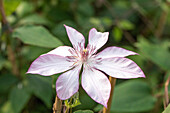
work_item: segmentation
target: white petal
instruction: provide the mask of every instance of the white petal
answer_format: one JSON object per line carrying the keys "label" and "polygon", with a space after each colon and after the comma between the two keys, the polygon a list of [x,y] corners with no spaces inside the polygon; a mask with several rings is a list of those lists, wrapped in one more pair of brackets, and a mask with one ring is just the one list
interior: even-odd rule
{"label": "white petal", "polygon": [[65,100],[68,99],[78,91],[79,85],[79,74],[81,67],[81,65],[78,66],[73,69],[66,72],[59,76],[56,82],[56,89],[57,95],[61,100]]}
{"label": "white petal", "polygon": [[96,55],[97,58],[104,58],[119,57],[125,57],[131,55],[136,55],[138,54],[132,51],[127,50],[122,48],[113,46],[114,47],[109,47],[105,49]]}
{"label": "white petal", "polygon": [[58,47],[51,51],[46,54],[53,54],[63,56],[73,56],[73,54],[69,51],[74,51],[72,47],[66,46],[62,46]]}
{"label": "white petal", "polygon": [[65,57],[60,56],[52,54],[44,54],[46,55],[42,55],[37,58],[31,65],[27,73],[38,74],[46,76],[55,74],[60,73],[67,70],[72,68],[72,64],[73,66],[74,62],[67,61],[69,60]]}
{"label": "white petal", "polygon": [[88,45],[90,49],[93,49],[92,55],[94,53],[100,48],[107,42],[109,33],[107,32],[102,33],[100,32],[96,32],[98,31],[94,28],[92,28],[89,33],[89,41]]}
{"label": "white petal", "polygon": [[73,28],[68,26],[64,25],[66,29],[68,36],[72,44],[75,49],[80,51],[80,49],[84,49],[85,41],[85,39],[83,35],[79,32]]}
{"label": "white petal", "polygon": [[145,77],[145,76],[143,72],[138,65],[131,60],[126,58],[121,57],[117,57],[115,58],[110,58],[102,59],[94,64],[93,64],[95,68],[99,69],[99,70],[103,71],[107,74],[113,77],[117,78],[128,79],[132,78]]}
{"label": "white petal", "polygon": [[82,86],[87,93],[92,99],[101,104],[105,106],[106,107],[107,107],[107,103],[110,96],[110,94],[111,86],[109,81],[107,77],[101,72],[95,69],[87,67],[85,67],[82,74],[82,81],[81,79]]}

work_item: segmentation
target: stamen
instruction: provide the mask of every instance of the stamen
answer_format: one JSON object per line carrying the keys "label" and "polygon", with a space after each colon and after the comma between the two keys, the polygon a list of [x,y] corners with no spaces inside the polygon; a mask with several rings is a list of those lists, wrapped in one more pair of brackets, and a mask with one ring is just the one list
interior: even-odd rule
{"label": "stamen", "polygon": [[85,49],[82,51],[86,53],[86,52],[89,50]]}

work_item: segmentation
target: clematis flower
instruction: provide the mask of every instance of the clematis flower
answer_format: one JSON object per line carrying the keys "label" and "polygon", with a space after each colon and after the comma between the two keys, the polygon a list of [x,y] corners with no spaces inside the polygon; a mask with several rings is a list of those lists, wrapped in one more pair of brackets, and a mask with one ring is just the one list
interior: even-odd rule
{"label": "clematis flower", "polygon": [[97,50],[99,49],[107,42],[109,33],[107,32],[102,33],[93,28],[90,30],[89,35],[88,44],[85,49],[85,40],[84,36],[73,28],[68,26],[64,25],[66,29],[69,39],[74,47],[61,46],[49,52],[38,57],[31,65],[27,73],[38,74],[45,76],[49,76],[58,73],[65,72],[59,76],[56,82],[56,88],[57,96],[62,100],[68,99],[72,96],[78,91],[79,87],[79,76],[81,68],[83,67],[83,70],[81,78],[81,84],[83,88],[90,97],[95,101],[107,107],[107,102],[110,96],[111,86],[109,81],[107,77],[104,73],[110,76],[117,78],[126,79],[142,77],[146,77],[143,72],[138,65],[131,60],[125,57],[131,55],[137,55],[137,53],[121,48],[113,46],[107,48],[100,52],[101,53],[96,54]]}

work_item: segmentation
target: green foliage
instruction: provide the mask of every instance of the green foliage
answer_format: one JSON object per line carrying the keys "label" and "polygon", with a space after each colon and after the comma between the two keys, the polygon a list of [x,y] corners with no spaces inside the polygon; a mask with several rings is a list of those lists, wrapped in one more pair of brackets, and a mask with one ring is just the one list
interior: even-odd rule
{"label": "green foliage", "polygon": [[162,113],[169,113],[170,111],[170,103],[168,106]]}
{"label": "green foliage", "polygon": [[144,56],[149,59],[156,64],[161,68],[165,70],[170,70],[170,60],[168,60],[170,57],[169,46],[170,48],[170,41],[166,40],[168,41],[159,42],[155,44],[150,43],[150,42],[142,37],[140,37],[139,39],[139,43],[138,41],[137,46]]}
{"label": "green foliage", "polygon": [[32,11],[33,13],[34,8],[33,4],[30,2],[22,1],[16,10],[17,15],[20,17],[22,17],[26,15],[31,13]]}
{"label": "green foliage", "polygon": [[94,112],[98,112],[102,110],[103,109],[103,105],[99,104],[93,109]]}
{"label": "green foliage", "polygon": [[[20,4],[21,0],[4,0],[3,4],[4,2],[4,7],[6,15],[9,15],[13,13],[16,9],[19,4]],[[0,21],[1,19],[1,14],[0,16]]]}
{"label": "green foliage", "polygon": [[15,113],[10,102],[8,101],[1,107],[0,112],[3,113]]}
{"label": "green foliage", "polygon": [[[12,33],[7,32],[7,26],[0,22],[0,113],[52,113],[52,106],[56,93],[55,88],[56,80],[60,74],[57,74],[50,77],[44,77],[36,75],[29,75],[25,74],[29,67],[32,61],[42,54],[46,53],[55,48],[62,45],[72,46],[70,42],[63,24],[76,28],[79,31],[85,36],[87,46],[88,33],[91,28],[95,28],[99,31],[104,32],[109,32],[109,39],[105,46],[99,50],[100,51],[109,46],[116,46],[125,48],[141,54],[128,57],[137,63],[145,73],[146,77],[143,81],[135,80],[129,80],[129,81],[118,79],[116,84],[111,108],[111,112],[125,112],[136,113],[140,112],[151,113],[155,111],[159,113],[163,111],[164,85],[170,75],[170,42],[169,38],[170,36],[169,29],[170,25],[169,4],[169,0],[130,0],[132,1],[124,0],[75,0],[3,0],[6,14],[7,20],[12,29]],[[75,101],[77,106],[71,109],[76,113],[90,113],[102,111],[103,106],[97,103],[87,95],[87,94],[80,85],[79,92],[79,98],[81,103],[80,106],[77,98]],[[15,70],[14,63],[17,65],[19,74],[17,76],[14,72]],[[164,112],[169,113],[169,106]],[[168,92],[170,95],[170,84],[168,87]],[[156,34],[160,32],[160,37]],[[1,20],[1,13],[0,16],[0,21]]]}
{"label": "green foliage", "polygon": [[74,110],[87,109],[92,109],[96,106],[96,102],[93,101],[95,100],[92,100],[82,88],[83,87],[80,87],[79,92],[79,97],[81,104],[74,108]]}
{"label": "green foliage", "polygon": [[7,74],[5,75],[0,76],[0,94],[3,93],[7,93],[5,92],[9,91],[9,89],[19,80],[17,78],[12,75]]}
{"label": "green foliage", "polygon": [[21,27],[20,27],[16,29],[15,30],[12,35],[15,39],[16,37],[18,38],[22,41],[27,44],[39,46],[41,47],[54,48],[62,45],[62,42],[55,37],[49,33],[50,32],[43,27],[39,26],[23,26]]}
{"label": "green foliage", "polygon": [[50,22],[45,18],[41,16],[36,14],[32,14],[32,15],[27,16],[23,18],[20,22],[20,24],[34,24],[47,25],[47,26],[50,25]]}
{"label": "green foliage", "polygon": [[116,42],[120,42],[122,38],[123,33],[122,30],[117,27],[115,27],[112,32],[114,38]]}
{"label": "green foliage", "polygon": [[6,60],[1,56],[0,57],[0,71],[4,65]]}
{"label": "green foliage", "polygon": [[123,20],[119,22],[118,25],[121,29],[126,30],[130,30],[134,29],[134,24],[127,20]]}
{"label": "green foliage", "polygon": [[64,101],[66,107],[68,108],[72,108],[77,106],[81,104],[80,100],[79,99],[79,92],[78,92],[71,97],[71,98]]}
{"label": "green foliage", "polygon": [[148,84],[142,81],[136,80],[130,80],[128,81],[116,86],[114,92],[113,100],[112,103],[111,112],[141,112],[148,111],[153,109],[156,101],[156,98],[152,96],[151,91],[151,90]]}
{"label": "green foliage", "polygon": [[47,77],[46,78],[44,77],[33,75],[28,75],[26,83],[27,89],[28,91],[36,96],[42,100],[47,106],[48,107],[50,108],[52,106],[51,101],[52,103],[52,84],[51,86],[52,81],[51,78]]}
{"label": "green foliage", "polygon": [[79,110],[77,111],[73,112],[75,113],[95,113],[93,111],[89,110]]}
{"label": "green foliage", "polygon": [[14,113],[20,113],[21,111],[22,110],[29,100],[31,96],[30,93],[27,92],[23,86],[23,84],[19,84],[11,90],[9,97],[11,104],[11,106],[14,111]]}

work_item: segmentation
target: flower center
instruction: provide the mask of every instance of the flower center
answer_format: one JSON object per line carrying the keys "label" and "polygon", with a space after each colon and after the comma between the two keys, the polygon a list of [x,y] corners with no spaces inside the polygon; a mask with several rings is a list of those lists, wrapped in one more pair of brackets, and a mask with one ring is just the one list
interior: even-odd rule
{"label": "flower center", "polygon": [[81,56],[81,58],[82,62],[86,62],[88,58],[89,53],[88,49],[83,49]]}

